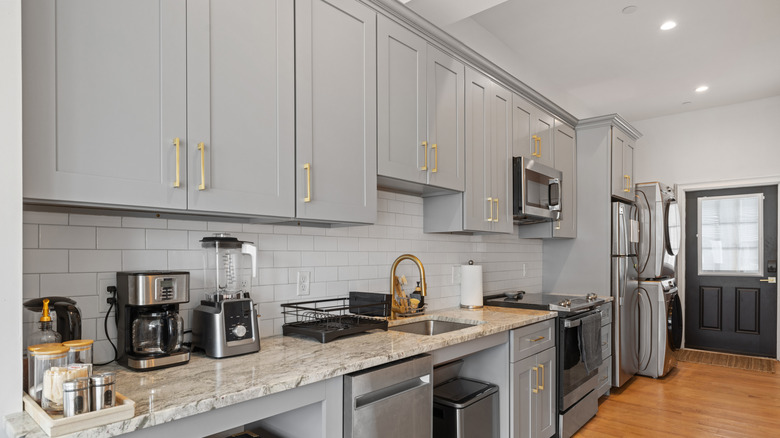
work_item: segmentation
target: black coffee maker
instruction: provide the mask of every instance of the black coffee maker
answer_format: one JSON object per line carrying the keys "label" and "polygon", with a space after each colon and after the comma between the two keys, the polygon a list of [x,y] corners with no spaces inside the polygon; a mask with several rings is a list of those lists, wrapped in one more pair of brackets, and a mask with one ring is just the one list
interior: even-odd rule
{"label": "black coffee maker", "polygon": [[154,271],[142,271],[138,272],[117,272],[117,322],[118,362],[126,367],[137,370],[149,370],[188,363],[190,356],[190,350],[183,346],[183,321],[179,311],[179,305],[189,302],[189,272]]}
{"label": "black coffee maker", "polygon": [[81,316],[80,311],[76,305],[76,301],[66,297],[55,296],[45,297],[32,299],[24,302],[23,305],[26,309],[39,314],[43,309],[43,299],[49,299],[49,308],[52,309],[56,316],[55,323],[56,330],[61,336],[62,342],[81,339]]}

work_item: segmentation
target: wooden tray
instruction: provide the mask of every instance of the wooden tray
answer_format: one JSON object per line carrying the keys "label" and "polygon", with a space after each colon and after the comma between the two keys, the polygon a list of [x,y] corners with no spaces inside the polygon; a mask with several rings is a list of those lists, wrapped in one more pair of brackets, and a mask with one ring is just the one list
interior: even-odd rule
{"label": "wooden tray", "polygon": [[51,437],[59,436],[107,424],[132,418],[134,415],[135,402],[117,392],[116,395],[116,406],[114,407],[81,414],[71,417],[66,418],[60,415],[51,416],[43,410],[41,406],[30,397],[27,393],[23,393],[24,410],[31,416],[47,435]]}

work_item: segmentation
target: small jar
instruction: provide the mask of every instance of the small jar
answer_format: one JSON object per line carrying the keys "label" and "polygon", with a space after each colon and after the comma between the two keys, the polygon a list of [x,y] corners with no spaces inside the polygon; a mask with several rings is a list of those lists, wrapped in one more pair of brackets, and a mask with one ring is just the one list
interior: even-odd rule
{"label": "small jar", "polygon": [[91,402],[92,400],[91,410],[96,411],[113,407],[116,405],[116,374],[113,372],[105,372],[105,373],[93,375],[91,378]]}
{"label": "small jar", "polygon": [[67,357],[68,347],[56,344],[35,349],[30,351],[32,362],[33,360],[31,382],[33,382],[28,391],[33,397],[39,399],[41,405],[45,411],[51,414],[62,414],[62,383],[67,379]]}
{"label": "small jar", "polygon": [[30,345],[27,349],[28,354],[25,359],[26,363],[26,378],[25,382],[28,394],[37,402],[40,403],[40,397],[42,388],[40,386],[36,388],[35,375],[34,371],[35,361],[32,353],[43,348],[61,346],[61,343],[46,343],[42,344]]}
{"label": "small jar", "polygon": [[81,377],[76,379],[70,380],[63,382],[63,413],[64,417],[70,417],[90,411],[90,377]]}
{"label": "small jar", "polygon": [[91,376],[92,372],[93,354],[93,340],[89,339],[83,339],[79,340],[73,340],[64,342],[61,344],[69,348],[68,357],[68,364],[88,364],[88,376]]}

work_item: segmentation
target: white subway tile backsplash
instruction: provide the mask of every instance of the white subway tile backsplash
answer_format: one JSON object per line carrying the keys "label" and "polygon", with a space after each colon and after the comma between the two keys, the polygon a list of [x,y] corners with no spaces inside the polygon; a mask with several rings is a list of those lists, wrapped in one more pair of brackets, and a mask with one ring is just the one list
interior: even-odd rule
{"label": "white subway tile backsplash", "polygon": [[69,225],[76,226],[110,227],[122,227],[122,218],[119,216],[110,216],[71,214],[69,220]]}
{"label": "white subway tile backsplash", "polygon": [[47,294],[62,296],[76,296],[95,295],[97,282],[97,277],[95,273],[69,273],[67,274],[41,274],[40,279],[40,285],[41,289],[46,291]]}
{"label": "white subway tile backsplash", "polygon": [[51,225],[40,225],[39,230],[39,248],[46,248],[69,249],[96,249],[96,232],[94,227],[71,226]]}
{"label": "white subway tile backsplash", "polygon": [[125,271],[148,270],[168,270],[168,252],[164,250],[127,250],[122,252],[122,270]]}
{"label": "white subway tile backsplash", "polygon": [[68,213],[59,213],[39,211],[23,211],[23,223],[43,224],[60,225],[68,225]]}
{"label": "white subway tile backsplash", "polygon": [[[258,245],[257,277],[252,282],[251,296],[261,307],[261,337],[281,333],[281,303],[344,296],[351,290],[388,293],[390,264],[402,253],[416,254],[425,264],[429,289],[427,301],[433,310],[459,304],[460,286],[452,283],[452,266],[463,264],[472,259],[483,266],[485,294],[517,287],[532,293],[541,291],[542,273],[542,245],[540,240],[518,238],[514,235],[490,236],[481,235],[425,234],[422,229],[422,198],[380,191],[377,204],[378,220],[373,226],[310,227],[223,222],[35,212],[25,212],[24,239],[24,299],[56,294],[74,296],[85,314],[85,332],[97,339],[95,361],[106,360],[114,355],[102,332],[103,315],[97,313],[97,283],[100,278],[115,280],[115,272],[122,270],[166,269],[190,271],[191,302],[180,306],[188,329],[191,311],[210,288],[206,286],[200,240],[216,232],[227,232],[241,240],[254,242]],[[396,273],[408,278],[406,290],[410,292],[419,276],[416,267],[411,262],[403,262]],[[297,271],[311,272],[310,295],[296,296]],[[92,229],[92,240],[80,234]],[[522,277],[522,263],[526,264],[526,276]],[[25,326],[33,327],[34,317]]]}
{"label": "white subway tile backsplash", "polygon": [[35,224],[23,224],[23,248],[39,248],[39,238],[38,234],[39,226]]}
{"label": "white subway tile backsplash", "polygon": [[146,230],[138,228],[97,228],[97,249],[145,249],[145,242]]}
{"label": "white subway tile backsplash", "polygon": [[118,250],[69,250],[69,272],[102,272],[121,271],[121,266],[122,252]]}
{"label": "white subway tile backsplash", "polygon": [[130,217],[122,217],[122,226],[128,228],[160,229],[164,229],[168,227],[166,219],[152,218]]}
{"label": "white subway tile backsplash", "polygon": [[150,229],[146,231],[146,249],[188,249],[188,232],[180,230],[168,230]]}
{"label": "white subway tile backsplash", "polygon": [[23,273],[51,273],[68,272],[68,250],[36,249],[23,249]]}

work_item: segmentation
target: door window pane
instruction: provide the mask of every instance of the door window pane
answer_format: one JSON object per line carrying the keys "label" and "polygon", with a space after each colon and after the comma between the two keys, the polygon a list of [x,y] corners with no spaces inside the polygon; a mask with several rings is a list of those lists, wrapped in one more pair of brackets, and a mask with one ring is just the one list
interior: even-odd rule
{"label": "door window pane", "polygon": [[698,198],[698,215],[699,275],[738,274],[761,275],[760,268],[763,264],[763,194],[758,194]]}

